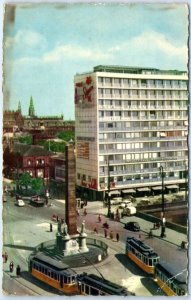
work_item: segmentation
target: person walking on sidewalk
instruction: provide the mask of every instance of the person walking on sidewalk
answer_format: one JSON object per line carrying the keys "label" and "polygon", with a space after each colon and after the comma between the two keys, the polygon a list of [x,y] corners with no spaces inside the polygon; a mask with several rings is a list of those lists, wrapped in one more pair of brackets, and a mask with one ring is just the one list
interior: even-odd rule
{"label": "person walking on sidewalk", "polygon": [[100,213],[98,217],[98,222],[101,223],[101,218]]}
{"label": "person walking on sidewalk", "polygon": [[6,263],[8,259],[8,255],[7,252],[5,252],[4,257],[4,262]]}
{"label": "person walking on sidewalk", "polygon": [[119,235],[120,234],[116,233],[116,239],[118,243],[119,241]]}
{"label": "person walking on sidewalk", "polygon": [[98,234],[97,228],[95,226],[94,231],[94,233]]}
{"label": "person walking on sidewalk", "polygon": [[113,232],[111,230],[110,235],[110,239],[113,240]]}
{"label": "person walking on sidewalk", "polygon": [[20,277],[20,274],[21,270],[20,265],[17,265],[16,272],[16,276],[19,277]]}
{"label": "person walking on sidewalk", "polygon": [[11,273],[12,273],[14,269],[14,265],[13,261],[12,261],[9,266],[9,269]]}
{"label": "person walking on sidewalk", "polygon": [[104,228],[104,233],[106,239],[107,237],[107,230],[108,229]]}

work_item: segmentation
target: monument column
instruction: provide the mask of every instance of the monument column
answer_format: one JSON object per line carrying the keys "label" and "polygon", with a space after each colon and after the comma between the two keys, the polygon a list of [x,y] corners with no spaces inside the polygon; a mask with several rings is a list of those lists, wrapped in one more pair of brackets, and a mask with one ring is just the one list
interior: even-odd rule
{"label": "monument column", "polygon": [[70,144],[66,146],[65,150],[66,170],[66,194],[65,213],[65,217],[66,223],[68,226],[68,231],[69,235],[73,235],[77,234],[77,220],[76,203],[75,182],[76,182],[75,169],[75,160],[74,149],[74,145]]}

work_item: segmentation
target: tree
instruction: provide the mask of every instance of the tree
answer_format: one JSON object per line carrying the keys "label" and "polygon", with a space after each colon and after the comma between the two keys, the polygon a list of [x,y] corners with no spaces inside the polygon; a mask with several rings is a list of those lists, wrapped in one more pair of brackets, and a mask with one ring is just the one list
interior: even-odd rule
{"label": "tree", "polygon": [[32,143],[32,135],[26,135],[28,136],[19,137],[19,142],[26,144],[27,144],[31,145]]}
{"label": "tree", "polygon": [[73,142],[75,138],[75,133],[72,131],[61,131],[63,132],[59,132],[57,136],[58,138],[62,139],[67,142],[69,142],[72,138]]}
{"label": "tree", "polygon": [[43,187],[43,179],[41,178],[36,177],[38,178],[33,178],[32,181],[32,189],[37,193],[41,192],[41,191]]}
{"label": "tree", "polygon": [[27,191],[29,185],[31,185],[32,181],[32,176],[27,172],[26,172],[22,174],[19,180],[19,185],[23,186],[21,185],[25,186],[25,187]]}

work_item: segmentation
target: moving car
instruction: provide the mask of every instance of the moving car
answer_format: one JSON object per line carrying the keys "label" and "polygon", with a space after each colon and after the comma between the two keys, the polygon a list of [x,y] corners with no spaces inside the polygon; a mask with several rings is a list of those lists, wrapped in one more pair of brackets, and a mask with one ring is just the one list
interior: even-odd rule
{"label": "moving car", "polygon": [[17,204],[20,208],[21,207],[25,206],[25,202],[21,199],[19,199],[17,200]]}
{"label": "moving car", "polygon": [[127,229],[133,231],[140,231],[140,226],[138,222],[129,222],[125,224],[125,229]]}
{"label": "moving car", "polygon": [[131,216],[136,214],[136,207],[135,207],[131,205],[132,206],[125,207],[123,210],[123,215],[126,216]]}

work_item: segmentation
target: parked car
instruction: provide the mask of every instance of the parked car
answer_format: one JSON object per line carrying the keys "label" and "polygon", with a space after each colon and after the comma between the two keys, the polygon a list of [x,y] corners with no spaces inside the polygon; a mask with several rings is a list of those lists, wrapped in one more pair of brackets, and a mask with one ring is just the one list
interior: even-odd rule
{"label": "parked car", "polygon": [[125,229],[127,229],[131,231],[140,231],[140,226],[138,222],[129,222],[125,224]]}
{"label": "parked car", "polygon": [[121,203],[122,201],[122,197],[115,197],[111,199],[110,200],[111,205],[116,205]]}
{"label": "parked car", "polygon": [[17,200],[17,204],[20,208],[21,207],[25,206],[25,202],[21,199],[19,199]]}
{"label": "parked car", "polygon": [[40,197],[39,195],[34,195],[36,196],[32,196],[30,200],[30,203],[35,205],[36,206],[43,206],[45,204],[45,200]]}
{"label": "parked car", "polygon": [[132,202],[129,200],[123,200],[121,204],[120,203],[119,208],[124,208],[130,206],[132,206]]}

